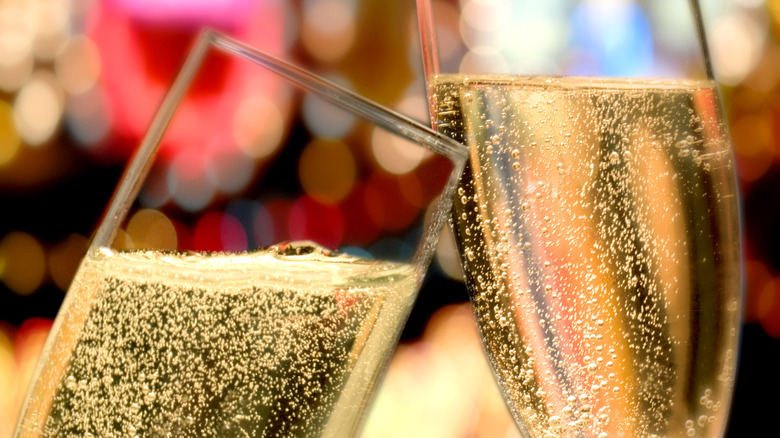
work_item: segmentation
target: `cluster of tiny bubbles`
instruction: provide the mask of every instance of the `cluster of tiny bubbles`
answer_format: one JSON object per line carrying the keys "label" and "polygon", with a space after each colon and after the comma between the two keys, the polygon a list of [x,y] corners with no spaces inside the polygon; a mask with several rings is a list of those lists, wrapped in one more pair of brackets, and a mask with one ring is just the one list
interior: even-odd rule
{"label": "cluster of tiny bubbles", "polygon": [[[167,266],[175,256],[163,255],[161,266],[152,252],[104,252],[85,263],[83,287],[98,292],[66,370],[60,391],[56,392],[46,428],[48,437],[69,434],[111,436],[120,431],[128,436],[167,433],[185,437],[222,436],[232,430],[260,437],[275,433],[297,435],[320,430],[353,366],[352,351],[378,297],[352,289],[348,299],[337,294],[307,292],[289,281],[259,286],[231,282],[231,274],[221,269],[217,275],[205,270],[196,278]],[[280,258],[329,258],[345,256],[304,243],[279,245],[269,250]],[[223,263],[216,256],[197,263]],[[195,263],[196,254],[188,255],[186,263]],[[101,279],[103,268],[113,273]],[[100,267],[101,259],[114,267]],[[286,275],[282,272],[271,272],[271,276]]]}

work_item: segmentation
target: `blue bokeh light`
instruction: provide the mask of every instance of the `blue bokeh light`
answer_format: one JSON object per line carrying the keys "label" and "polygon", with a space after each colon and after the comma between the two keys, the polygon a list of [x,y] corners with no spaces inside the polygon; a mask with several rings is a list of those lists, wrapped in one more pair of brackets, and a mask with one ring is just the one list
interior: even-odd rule
{"label": "blue bokeh light", "polygon": [[571,29],[571,45],[581,56],[575,57],[567,67],[568,74],[577,75],[628,76],[648,76],[652,74],[654,66],[652,32],[648,18],[640,6],[633,2],[626,2],[621,4],[596,2],[583,2],[577,8],[572,16]]}

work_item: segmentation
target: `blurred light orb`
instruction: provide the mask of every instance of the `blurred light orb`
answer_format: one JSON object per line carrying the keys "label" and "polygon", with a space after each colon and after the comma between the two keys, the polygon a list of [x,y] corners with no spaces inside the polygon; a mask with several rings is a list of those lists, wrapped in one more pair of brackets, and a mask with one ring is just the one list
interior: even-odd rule
{"label": "blurred light orb", "polygon": [[571,19],[571,44],[592,55],[599,63],[599,71],[578,71],[577,74],[617,76],[653,76],[654,51],[650,23],[643,9],[632,0],[622,2],[584,2],[579,4]]}
{"label": "blurred light orb", "polygon": [[355,8],[354,2],[350,0],[314,0],[309,2],[304,11],[303,21],[301,31],[301,41],[309,53],[314,57],[323,62],[333,62],[343,57],[352,47],[355,39],[356,31]]}
{"label": "blurred light orb", "polygon": [[67,291],[74,276],[79,266],[81,260],[87,252],[89,241],[85,236],[74,233],[55,245],[50,251],[49,256],[48,266],[50,277],[61,290]]}
{"label": "blurred light orb", "polygon": [[760,60],[766,38],[766,23],[750,17],[741,13],[733,13],[722,16],[713,25],[709,35],[712,42],[711,47],[712,60],[719,80],[727,85],[735,85],[742,81]]}
{"label": "blurred light orb", "polygon": [[50,139],[55,132],[63,115],[64,105],[64,98],[61,87],[55,77],[48,71],[38,71],[32,77],[22,88],[17,95],[14,104],[14,120],[21,137],[28,145],[33,146],[41,145]]}
{"label": "blurred light orb", "polygon": [[371,149],[378,164],[385,170],[393,174],[405,174],[414,170],[422,161],[426,155],[427,149],[417,144],[389,132],[381,128],[375,127],[371,137]]}
{"label": "blurred light orb", "polygon": [[0,166],[10,162],[17,154],[21,144],[21,139],[15,125],[13,115],[13,108],[7,102],[0,100]]}
{"label": "blurred light orb", "polygon": [[101,87],[96,85],[86,91],[70,96],[66,101],[65,120],[66,125],[77,144],[86,148],[92,148],[104,140],[111,130],[112,118],[111,109],[107,102],[105,94]]}
{"label": "blurred light orb", "polygon": [[142,249],[177,250],[177,232],[172,222],[166,215],[159,211],[154,209],[143,209],[136,212],[130,219],[126,228],[126,232],[133,243],[136,249]]}
{"label": "blurred light orb", "polygon": [[222,250],[234,252],[242,252],[248,250],[248,241],[245,229],[239,220],[230,214],[223,214],[219,226],[219,232]]}
{"label": "blurred light orb", "polygon": [[20,64],[27,57],[32,54],[33,44],[35,33],[35,27],[28,9],[30,3],[6,1],[0,4],[0,65],[9,66]]}
{"label": "blurred light orb", "polygon": [[246,243],[246,249],[252,249],[256,248],[256,241],[253,237],[254,222],[259,214],[261,214],[262,208],[258,201],[244,198],[239,198],[232,201],[226,206],[225,211],[227,214],[235,218],[242,227]]}
{"label": "blurred light orb", "polygon": [[40,287],[45,277],[46,269],[46,258],[43,246],[38,241],[35,237],[27,233],[19,231],[13,231],[5,236],[0,243],[0,258],[3,269],[0,273],[0,279],[14,292],[20,295],[29,295]]}
{"label": "blurred light orb", "polygon": [[487,73],[499,74],[508,72],[509,65],[503,54],[489,47],[480,46],[469,50],[464,56],[459,67],[459,71],[464,72],[473,72],[477,71]]}
{"label": "blurred light orb", "polygon": [[176,204],[186,211],[195,212],[200,210],[207,206],[216,194],[216,188],[209,178],[204,176],[207,165],[207,157],[194,150],[185,149],[178,152],[169,166],[167,177],[168,191]]}
{"label": "blurred light orb", "polygon": [[349,147],[341,141],[330,141],[315,139],[306,146],[302,152],[298,164],[298,177],[304,191],[310,196],[319,202],[326,204],[334,204],[339,202],[347,196],[354,186],[357,174],[357,168],[355,159]]}
{"label": "blurred light orb", "polygon": [[680,54],[688,54],[699,50],[698,37],[692,22],[691,9],[689,3],[676,0],[655,0],[646,4],[649,9],[649,17],[653,25],[654,37],[663,50]]}
{"label": "blurred light orb", "polygon": [[150,170],[139,193],[139,200],[142,205],[149,208],[159,208],[168,202],[171,198],[167,177],[169,171],[167,165],[160,165],[158,166],[153,166]]}
{"label": "blurred light orb", "polygon": [[0,90],[3,90],[7,92],[15,92],[27,82],[33,71],[34,63],[34,59],[31,52],[29,53],[18,62],[11,64],[5,64],[0,59]]}
{"label": "blurred light orb", "polygon": [[459,19],[460,15],[458,10],[454,5],[442,0],[432,0],[431,3],[432,12],[437,21],[436,33],[437,41],[437,48],[441,67],[440,71],[453,71],[457,69],[457,62],[459,62],[462,49],[462,42],[459,27]]}
{"label": "blurred light orb", "polygon": [[36,58],[46,61],[53,59],[59,50],[68,38],[70,31],[70,2],[62,0],[38,0],[31,3],[32,18],[35,25],[35,31],[34,50]]}
{"label": "blurred light orb", "polygon": [[258,247],[266,247],[284,240],[289,240],[287,233],[287,219],[291,203],[284,200],[279,199],[277,200],[272,200],[260,205],[254,218],[252,224],[252,232],[255,242]]}
{"label": "blurred light orb", "polygon": [[193,249],[197,251],[245,251],[247,248],[247,241],[245,232],[239,221],[231,215],[216,211],[212,211],[203,215],[196,225],[193,234]]}
{"label": "blurred light orb", "polygon": [[445,226],[442,231],[437,247],[435,255],[439,266],[448,277],[462,281],[464,280],[464,275],[461,266],[456,243],[453,233],[450,227]]}
{"label": "blurred light orb", "polygon": [[223,193],[234,194],[245,188],[254,175],[255,167],[255,161],[251,158],[243,154],[233,150],[226,149],[214,151],[207,160],[207,165],[205,178],[209,179],[213,185]]}
{"label": "blurred light orb", "polygon": [[262,95],[251,95],[241,100],[234,114],[232,122],[232,132],[235,142],[244,153],[253,158],[264,158],[269,156],[277,150],[284,134],[284,119],[276,103]]}
{"label": "blurred light orb", "polygon": [[65,91],[71,94],[79,94],[85,92],[94,86],[100,74],[101,62],[99,52],[94,42],[89,38],[83,35],[78,35],[69,39],[58,53],[55,62],[55,71],[58,79]]}
{"label": "blurred light orb", "polygon": [[[347,135],[353,128],[356,122],[356,118],[353,114],[341,109],[317,96],[307,92],[303,99],[302,112],[303,119],[306,126],[314,135],[330,139],[340,139]],[[345,84],[343,78],[338,78],[332,82],[338,83],[348,89],[353,89],[349,84]]]}

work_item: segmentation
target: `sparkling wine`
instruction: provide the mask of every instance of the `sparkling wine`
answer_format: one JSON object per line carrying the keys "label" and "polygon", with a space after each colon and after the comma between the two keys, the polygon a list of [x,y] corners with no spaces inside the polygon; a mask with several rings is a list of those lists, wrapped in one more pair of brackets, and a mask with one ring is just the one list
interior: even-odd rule
{"label": "sparkling wine", "polygon": [[341,437],[353,434],[378,372],[387,359],[410,308],[418,276],[411,265],[363,260],[329,251],[309,243],[298,243],[242,254],[135,252],[93,249],[84,260],[71,288],[61,319],[23,416],[18,436],[75,437]]}
{"label": "sparkling wine", "polygon": [[734,377],[740,323],[741,287],[738,204],[731,149],[714,82],[704,81],[441,75],[432,84],[436,128],[470,147],[470,161],[460,183],[453,214],[459,248],[483,343],[510,410],[522,431],[529,437],[719,437],[725,427]]}

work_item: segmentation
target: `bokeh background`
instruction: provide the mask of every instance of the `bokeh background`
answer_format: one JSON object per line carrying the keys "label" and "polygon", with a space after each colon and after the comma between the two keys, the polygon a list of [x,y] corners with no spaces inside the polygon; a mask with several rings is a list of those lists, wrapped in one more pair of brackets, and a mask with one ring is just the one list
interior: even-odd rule
{"label": "bokeh background", "polygon": [[[199,30],[207,24],[249,44],[292,61],[423,122],[428,122],[414,2],[375,0],[0,0],[0,438],[10,437],[37,356],[74,273],[122,171]],[[744,209],[746,269],[745,324],[736,391],[728,437],[777,436],[776,415],[780,393],[780,0],[701,0],[717,77],[722,85],[735,148]],[[429,275],[366,424],[363,437],[518,437],[494,384],[481,350],[459,271],[452,236],[444,234]],[[217,114],[208,107],[194,109],[196,120],[214,120],[232,128],[234,143],[228,148],[189,153],[186,149],[170,152],[170,167],[150,202],[173,202],[191,210],[205,209],[221,191],[240,191],[253,180],[258,166],[234,158],[230,151],[240,149],[259,160],[275,151],[283,138],[306,132],[305,139],[325,138],[330,148],[325,154],[322,142],[310,141],[306,146],[317,163],[344,168],[354,159],[340,143],[351,134],[351,124],[319,109],[316,102],[299,101],[259,84],[250,94],[235,85],[251,80],[240,72],[224,68],[215,84],[200,91],[240,102],[234,114]],[[158,226],[174,229],[180,239],[202,240],[208,249],[236,249],[236,239],[224,238],[226,229],[243,236],[243,245],[258,237],[252,225],[257,217],[274,222],[279,209],[245,198],[234,216],[215,217],[184,230],[160,215],[137,219],[142,234]],[[640,2],[618,0],[629,5],[628,30],[639,40],[657,23],[677,20],[675,0]],[[421,161],[413,157],[402,160],[374,155],[370,164],[385,188],[399,186]],[[544,4],[566,4],[567,0],[536,3],[534,26],[540,33],[567,23],[545,22]],[[342,182],[343,195],[377,189],[357,181]],[[452,14],[450,1],[432,0],[438,14]],[[672,35],[665,36],[671,52],[681,43]],[[387,219],[373,217],[375,227],[387,226]],[[303,166],[298,177],[309,175]],[[374,135],[370,142],[386,141]]]}

